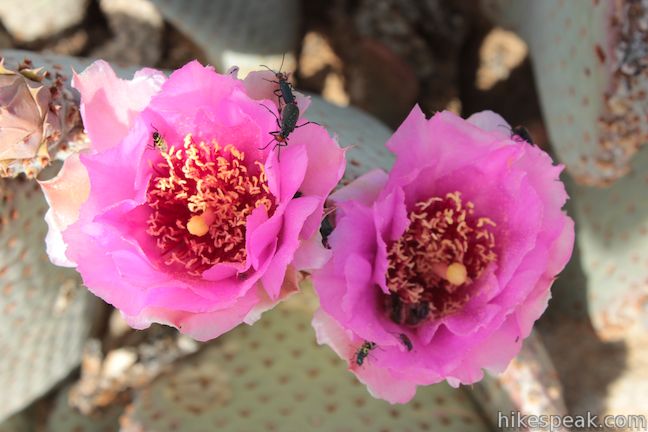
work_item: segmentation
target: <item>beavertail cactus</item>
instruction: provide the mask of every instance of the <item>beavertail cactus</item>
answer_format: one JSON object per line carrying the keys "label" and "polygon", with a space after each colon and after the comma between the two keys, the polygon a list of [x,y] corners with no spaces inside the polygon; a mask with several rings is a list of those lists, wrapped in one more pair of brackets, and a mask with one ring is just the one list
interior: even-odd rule
{"label": "beavertail cactus", "polygon": [[315,345],[310,320],[317,303],[310,289],[305,289],[265,315],[254,329],[242,325],[206,347],[200,354],[179,364],[175,374],[161,377],[147,388],[137,392],[134,401],[120,421],[124,432],[180,429],[188,432],[208,430],[248,430],[254,431],[343,430],[418,430],[480,432],[489,430],[463,390],[455,390],[443,384],[424,388],[409,405],[393,406],[370,397],[345,369],[345,364],[326,348]]}
{"label": "beavertail cactus", "polygon": [[46,205],[38,184],[20,179],[0,179],[0,285],[0,352],[2,356],[0,367],[0,420],[22,408],[47,391],[80,363],[82,345],[98,315],[98,302],[81,287],[78,275],[74,271],[53,266],[48,261],[43,247],[46,228],[44,217]]}
{"label": "beavertail cactus", "polygon": [[295,62],[292,54],[297,48],[300,19],[298,0],[247,0],[232,2],[205,0],[153,0],[163,16],[206,52],[208,60],[222,73],[230,67],[236,65],[244,73],[258,69],[259,63],[279,66],[285,53],[284,69],[291,69]]}
{"label": "beavertail cactus", "polygon": [[560,159],[579,183],[589,185],[605,185],[628,173],[630,160],[640,146],[648,142],[648,103],[646,96],[648,89],[648,0],[597,1],[531,0],[482,0],[483,7],[496,23],[517,31],[528,43],[549,135]]}
{"label": "beavertail cactus", "polygon": [[353,107],[341,107],[333,105],[316,96],[312,96],[311,103],[308,111],[309,117],[323,125],[328,130],[337,136],[340,145],[347,149],[347,165],[343,182],[347,182],[356,178],[373,168],[389,169],[393,163],[394,157],[385,147],[384,143],[388,140],[392,132],[389,128],[375,118]]}
{"label": "beavertail cactus", "polygon": [[587,304],[594,327],[603,339],[614,340],[625,338],[632,329],[645,332],[648,327],[648,201],[647,197],[648,165],[648,148],[641,150],[632,163],[632,171],[609,188],[601,190],[577,186],[573,188],[578,243],[580,250],[582,268],[587,276]]}
{"label": "beavertail cactus", "polygon": [[[565,415],[567,411],[562,395],[562,388],[556,371],[545,349],[542,341],[538,334],[534,331],[524,342],[522,349],[503,374],[497,377],[487,377],[472,388],[472,395],[485,413],[496,413],[500,411],[504,415],[509,415],[513,411],[519,412],[523,415]],[[497,423],[497,414],[489,417],[496,429],[500,427]]]}

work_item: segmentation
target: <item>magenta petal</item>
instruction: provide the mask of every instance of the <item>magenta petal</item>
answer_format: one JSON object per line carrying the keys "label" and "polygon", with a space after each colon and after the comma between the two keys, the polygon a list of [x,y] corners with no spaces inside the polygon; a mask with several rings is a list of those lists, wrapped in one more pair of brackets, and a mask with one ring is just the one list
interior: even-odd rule
{"label": "magenta petal", "polygon": [[[275,158],[270,164],[266,165],[268,176],[279,169],[279,189],[275,192],[282,202],[290,200],[298,191],[303,182],[305,177],[308,158],[307,152],[305,146],[301,145],[296,145],[282,151],[281,162]],[[293,167],[292,169],[285,169],[286,166]]]}
{"label": "magenta petal", "polygon": [[475,332],[478,328],[489,324],[495,315],[502,312],[502,308],[496,305],[487,304],[477,307],[472,307],[468,306],[460,313],[447,317],[443,319],[443,325],[451,332],[457,335],[467,335]]}
{"label": "magenta petal", "polygon": [[284,214],[283,229],[279,238],[280,246],[276,251],[268,268],[261,280],[266,291],[271,298],[275,299],[279,294],[287,266],[293,261],[294,254],[298,247],[300,242],[299,238],[300,228],[306,219],[316,208],[319,203],[318,199],[302,197],[302,198],[292,200],[288,205]]}
{"label": "magenta petal", "polygon": [[[277,240],[281,227],[281,219],[280,214],[275,214],[272,218],[268,219],[267,210],[262,206],[258,206],[248,218],[247,223],[246,248],[248,255],[248,263],[254,268],[258,269],[275,254],[277,244]],[[278,209],[276,213],[283,212],[283,209]]]}
{"label": "magenta petal", "polygon": [[388,264],[387,255],[387,243],[397,239],[402,236],[410,223],[408,218],[404,194],[401,188],[396,188],[381,200],[375,203],[373,207],[374,219],[376,223],[376,253],[373,276],[374,283],[381,287],[385,294],[390,294],[386,284],[386,277]]}
{"label": "magenta petal", "polygon": [[[406,403],[414,397],[416,390],[416,385],[411,382],[396,379],[388,370],[367,364],[366,367],[358,368],[354,370],[359,380],[367,385],[369,391],[375,397],[386,400],[391,403]],[[312,323],[316,333],[317,343],[322,344],[327,344],[342,358],[347,360],[353,357],[355,350],[349,333],[333,319],[320,309],[315,312]]]}
{"label": "magenta petal", "polygon": [[[134,327],[143,328],[154,322],[169,324],[200,340],[212,339],[241,323],[253,323],[261,314],[298,290],[298,265],[307,268],[322,267],[331,256],[321,245],[318,228],[326,198],[342,176],[345,164],[344,152],[322,127],[312,125],[294,130],[280,160],[273,144],[262,150],[277,128],[276,120],[235,75],[218,75],[213,69],[192,61],[166,78],[161,73],[148,69],[140,70],[131,81],[117,79],[107,62],[98,61],[73,80],[81,94],[82,116],[92,142],[90,150],[69,161],[59,177],[43,184],[52,208],[48,214],[50,229],[48,244],[53,260],[61,264],[76,265],[86,285],[94,293],[118,308]],[[261,191],[264,201],[252,202],[253,210],[235,208],[235,224],[216,218],[212,222],[206,209],[197,222],[191,215],[212,202],[198,195],[240,192],[236,177]],[[220,184],[221,165],[231,164],[235,182]],[[296,95],[301,112],[306,111],[307,99]],[[206,234],[200,234],[201,222],[211,225]],[[244,236],[244,248],[231,252],[230,245],[240,248]],[[194,164],[195,170],[182,163]],[[181,185],[191,185],[184,192]]]}
{"label": "magenta petal", "polygon": [[[454,386],[473,383],[482,379],[485,370],[498,373],[504,370],[547,305],[551,283],[569,259],[574,241],[573,222],[561,209],[568,197],[559,177],[562,167],[554,166],[549,156],[536,147],[511,139],[510,127],[499,115],[489,112],[478,113],[467,121],[449,112],[436,113],[429,121],[416,106],[386,145],[397,157],[387,177],[380,170],[367,174],[331,195],[336,207],[336,228],[330,236],[331,258],[322,268],[313,272],[313,281],[321,306],[313,322],[320,343],[327,343],[341,356],[374,396],[394,403],[411,400],[417,385],[428,385],[444,379]],[[446,259],[445,266],[458,261],[469,266],[472,259],[484,260],[484,267],[460,286],[467,299],[451,312],[438,314],[415,326],[393,322],[405,319],[393,305],[392,291],[398,291],[403,302],[424,292],[435,295],[426,284],[430,276],[443,277],[443,268],[428,267],[425,254],[436,261]],[[483,255],[474,244],[444,227],[448,223],[465,230],[463,222],[491,228],[483,235],[492,236],[492,255]],[[442,203],[431,199],[450,196],[475,210],[471,217],[448,206],[430,213],[412,211],[417,204]],[[403,275],[414,273],[412,286],[385,280],[388,270],[400,265]],[[391,261],[387,252],[407,229],[412,234],[399,252],[402,259]],[[366,340],[377,344],[361,366],[355,364],[356,352]],[[420,260],[405,260],[415,247]],[[402,334],[408,337],[412,347],[411,352],[402,340]]]}
{"label": "magenta petal", "polygon": [[351,359],[355,350],[352,343],[352,333],[344,329],[337,321],[332,318],[321,309],[319,309],[313,314],[312,325],[316,334],[317,343],[321,345],[326,344],[330,346],[342,359]]}
{"label": "magenta petal", "polygon": [[122,314],[129,325],[138,329],[148,328],[152,323],[157,322],[173,326],[177,328],[184,333],[199,341],[206,341],[217,337],[239,325],[256,304],[258,299],[255,292],[251,290],[248,294],[239,300],[236,308],[230,308],[202,313],[188,313],[177,310],[161,308],[146,308],[137,315]]}

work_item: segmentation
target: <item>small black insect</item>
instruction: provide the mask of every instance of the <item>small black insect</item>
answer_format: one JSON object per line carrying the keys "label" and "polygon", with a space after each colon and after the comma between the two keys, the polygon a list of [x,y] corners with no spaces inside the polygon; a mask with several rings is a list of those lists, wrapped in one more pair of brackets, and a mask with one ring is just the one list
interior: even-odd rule
{"label": "small black insect", "polygon": [[408,352],[413,350],[413,345],[411,341],[407,335],[403,333],[399,334],[400,341],[406,346]]}
{"label": "small black insect", "polygon": [[521,141],[520,140],[528,142],[530,144],[534,144],[532,137],[530,133],[524,126],[519,125],[512,128],[511,133],[511,138],[517,141]]}
{"label": "small black insect", "polygon": [[284,110],[280,113],[281,119],[269,108],[265,104],[260,104],[265,108],[275,117],[279,130],[269,132],[274,138],[258,150],[263,150],[269,146],[272,142],[276,142],[276,147],[280,147],[287,146],[289,135],[296,129],[309,124],[319,124],[315,122],[307,122],[300,125],[296,125],[299,118],[299,110],[295,102],[284,106]]}
{"label": "small black insect", "polygon": [[423,302],[417,303],[413,305],[409,305],[407,312],[406,324],[413,326],[417,325],[428,318],[430,312],[429,303],[424,301]]}
{"label": "small black insect", "polygon": [[358,366],[362,366],[366,357],[369,355],[370,351],[376,348],[376,344],[373,342],[365,341],[355,353],[356,363]]}
{"label": "small black insect", "polygon": [[288,83],[289,76],[287,73],[281,72],[284,63],[285,55],[284,55],[278,72],[277,72],[265,65],[261,65],[261,67],[264,67],[273,73],[276,77],[276,81],[270,80],[266,81],[272,82],[278,84],[279,88],[272,92],[277,96],[278,100],[279,112],[283,111],[282,110],[281,101],[283,98],[284,106],[296,103],[295,97],[293,93],[293,88],[289,81]]}
{"label": "small black insect", "polygon": [[390,319],[394,322],[400,324],[404,322],[404,318],[402,314],[403,308],[403,304],[400,298],[396,293],[392,293],[387,302],[390,313]]}
{"label": "small black insect", "polygon": [[429,302],[423,301],[418,303],[410,304],[404,303],[398,294],[392,293],[386,300],[386,307],[389,312],[389,316],[392,321],[398,324],[411,326],[415,327],[416,326],[428,318],[430,310]]}
{"label": "small black insect", "polygon": [[163,137],[155,127],[153,126],[154,131],[152,134],[153,145],[150,147],[166,153],[167,149],[168,151],[168,146],[165,139]]}
{"label": "small black insect", "polygon": [[334,226],[327,214],[327,216],[324,217],[320,226],[320,233],[322,237],[322,245],[328,249],[331,249],[328,239],[329,235],[333,232]]}

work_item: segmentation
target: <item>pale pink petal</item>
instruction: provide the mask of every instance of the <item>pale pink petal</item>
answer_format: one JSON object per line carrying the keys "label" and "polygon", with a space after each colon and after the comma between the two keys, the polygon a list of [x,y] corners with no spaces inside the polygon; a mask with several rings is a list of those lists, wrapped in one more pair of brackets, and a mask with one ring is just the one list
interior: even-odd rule
{"label": "pale pink petal", "polygon": [[321,268],[328,262],[331,256],[331,251],[323,246],[321,233],[317,232],[306,240],[302,241],[301,246],[295,253],[292,264],[298,269],[304,271],[310,271]]}
{"label": "pale pink petal", "polygon": [[379,194],[383,190],[388,178],[386,173],[379,169],[375,169],[364,174],[353,181],[353,182],[331,194],[331,200],[337,202],[341,202],[353,200],[363,204],[369,206],[374,202]]}
{"label": "pale pink petal", "polygon": [[142,69],[129,81],[118,78],[108,63],[99,59],[80,74],[74,74],[72,82],[73,87],[81,93],[81,111],[85,128],[92,143],[92,150],[101,151],[115,146],[126,136],[135,118],[148,104],[152,96],[158,92],[165,79],[164,73],[151,69]]}
{"label": "pale pink petal", "polygon": [[466,119],[466,121],[485,131],[496,133],[502,139],[509,138],[511,133],[511,127],[501,115],[487,110],[485,111],[477,112]]}
{"label": "pale pink petal", "polygon": [[57,176],[50,180],[39,182],[49,206],[45,219],[48,225],[48,233],[46,239],[47,253],[54,264],[66,267],[73,267],[76,265],[65,254],[67,247],[62,238],[62,232],[78,219],[80,207],[88,198],[90,186],[90,180],[85,166],[80,161],[77,153],[67,158]]}
{"label": "pale pink petal", "polygon": [[[278,97],[273,92],[278,89],[277,78],[271,71],[264,70],[262,71],[253,71],[249,73],[243,81],[248,95],[254,99],[259,100],[271,100],[277,106],[279,103]],[[308,108],[310,104],[310,97],[304,95],[294,90],[293,89],[293,94],[302,115]],[[285,103],[282,99],[281,104]]]}
{"label": "pale pink petal", "polygon": [[299,288],[299,273],[291,266],[286,270],[286,274],[281,289],[280,293],[277,299],[271,299],[265,290],[259,287],[258,294],[259,300],[255,306],[249,311],[244,320],[246,324],[251,325],[260,319],[262,314],[267,311],[270,310],[280,302],[298,292]]}
{"label": "pale pink petal", "polygon": [[[373,366],[369,363],[360,367],[352,366],[359,380],[367,385],[368,389],[373,396],[387,401],[391,403],[406,403],[413,397],[416,391],[416,384],[406,381],[395,380],[388,370]],[[341,358],[346,360],[353,359],[356,348],[353,343],[352,334],[339,325],[337,321],[332,318],[319,308],[313,316],[312,324],[315,331],[318,344],[323,345],[329,345]]]}

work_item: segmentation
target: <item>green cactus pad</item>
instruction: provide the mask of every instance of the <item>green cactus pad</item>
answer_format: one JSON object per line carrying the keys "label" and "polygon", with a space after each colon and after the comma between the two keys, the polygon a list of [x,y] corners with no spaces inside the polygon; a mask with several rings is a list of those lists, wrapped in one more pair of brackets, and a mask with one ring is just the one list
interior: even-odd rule
{"label": "green cactus pad", "polygon": [[346,364],[328,347],[317,345],[310,322],[316,301],[311,290],[307,289],[264,315],[254,327],[243,325],[206,346],[201,353],[178,366],[174,374],[162,377],[140,392],[122,420],[123,431],[151,430],[162,431],[172,430],[193,431],[219,430],[282,431],[315,430],[330,431],[398,430],[421,431],[486,431],[486,427],[463,390],[450,388],[446,383],[420,388],[415,398],[407,405],[393,405],[374,399],[346,368]]}
{"label": "green cactus pad", "polygon": [[348,148],[347,155],[347,165],[345,175],[345,180],[351,180],[375,168],[380,168],[387,170],[391,167],[394,158],[392,154],[384,145],[393,132],[380,121],[371,116],[351,107],[339,107],[331,104],[316,96],[311,96],[311,104],[305,114],[308,119],[320,123],[332,134],[337,137],[341,146]]}
{"label": "green cactus pad", "polygon": [[645,332],[648,328],[648,201],[647,197],[648,179],[648,149],[644,149],[634,158],[632,171],[609,188],[601,190],[579,187],[573,188],[573,196],[576,213],[576,237],[581,255],[581,264],[586,276],[587,288],[587,301],[591,320],[603,339],[620,339],[634,327]]}
{"label": "green cactus pad", "polygon": [[532,332],[530,336],[524,341],[521,351],[509,365],[505,372],[497,377],[486,375],[484,380],[469,388],[471,395],[481,407],[494,427],[498,429],[497,420],[497,415],[491,415],[499,411],[506,414],[515,411],[523,415],[566,415],[567,411],[563,398],[561,384],[555,369],[540,337],[536,332]]}
{"label": "green cactus pad", "polygon": [[648,149],[642,149],[633,159],[630,173],[605,190],[569,184],[568,189],[572,197],[568,208],[576,223],[576,239],[575,250],[571,260],[552,288],[553,297],[548,310],[538,326],[561,379],[569,411],[575,413],[589,411],[599,414],[648,414],[644,396],[648,393],[648,378],[647,372],[648,343],[646,330],[648,326],[648,203],[646,199],[646,186],[648,182]]}
{"label": "green cactus pad", "polygon": [[56,267],[50,263],[45,253],[44,240],[47,228],[43,218],[47,206],[37,183],[18,180],[0,179],[0,242],[3,246],[0,250],[0,351],[2,355],[0,368],[0,420],[28,405],[31,401],[45,393],[80,363],[82,346],[96,317],[98,301],[81,286],[80,278],[74,270]]}
{"label": "green cactus pad", "polygon": [[595,185],[608,184],[626,174],[632,157],[640,146],[648,142],[648,105],[644,97],[648,89],[648,70],[645,59],[648,54],[648,29],[644,24],[648,18],[648,0],[622,1],[541,0],[482,0],[482,6],[495,22],[518,32],[528,43],[544,115],[551,141],[561,161],[580,184]]}
{"label": "green cactus pad", "polygon": [[[278,67],[281,62],[283,54],[295,51],[297,47],[299,27],[299,5],[297,0],[242,0],[231,2],[204,0],[153,0],[163,16],[204,50],[208,58],[221,73],[233,65],[239,66],[244,73],[258,69],[259,63]],[[295,63],[292,55],[288,54],[283,68]]]}

